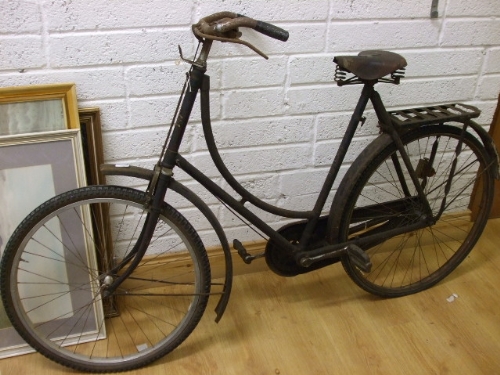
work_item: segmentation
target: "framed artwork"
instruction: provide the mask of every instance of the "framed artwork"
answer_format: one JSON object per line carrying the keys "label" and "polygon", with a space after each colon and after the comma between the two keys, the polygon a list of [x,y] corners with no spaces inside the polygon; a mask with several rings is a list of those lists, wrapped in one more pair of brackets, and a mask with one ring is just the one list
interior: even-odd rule
{"label": "framed artwork", "polygon": [[[79,130],[57,131],[0,137],[0,198],[2,210],[0,210],[0,252],[3,253],[7,240],[21,220],[39,204],[52,197],[65,191],[85,185],[86,181],[85,170]],[[0,357],[7,357],[33,351],[18,335],[6,316],[2,306],[0,313]],[[95,253],[85,239],[85,231],[82,225],[81,232],[82,248],[82,256],[96,263]],[[71,307],[78,302],[69,292],[67,298],[61,299],[61,303]],[[68,277],[76,277],[69,264],[61,262],[61,266]],[[102,305],[94,304],[95,314],[102,314]],[[82,216],[86,222],[90,220],[90,213],[86,213]],[[92,298],[89,291],[88,298]]]}
{"label": "framed artwork", "polygon": [[105,184],[105,178],[100,169],[100,165],[104,163],[100,115],[100,110],[96,107],[91,108],[82,108],[78,109],[79,119],[79,125],[81,132],[83,153],[85,162],[85,169],[88,185],[94,185]]}
{"label": "framed artwork", "polygon": [[22,134],[80,128],[78,113],[75,84],[71,83],[65,83],[63,84],[35,85],[0,88],[0,136]]}
{"label": "framed artwork", "polygon": [[[80,122],[80,127],[83,149],[83,154],[85,162],[85,172],[88,185],[92,185],[105,184],[105,177],[99,168],[104,159],[103,154],[102,137],[99,108],[82,108],[78,110]],[[110,231],[109,212],[106,212],[106,208],[101,205],[92,208],[92,213],[94,233],[98,243],[106,244],[105,249],[112,249],[112,240],[109,235]],[[103,306],[104,312],[107,317],[115,316],[117,313],[114,297],[103,299]],[[113,256],[112,252],[105,252],[97,259],[98,263],[99,269],[109,269],[113,261]]]}

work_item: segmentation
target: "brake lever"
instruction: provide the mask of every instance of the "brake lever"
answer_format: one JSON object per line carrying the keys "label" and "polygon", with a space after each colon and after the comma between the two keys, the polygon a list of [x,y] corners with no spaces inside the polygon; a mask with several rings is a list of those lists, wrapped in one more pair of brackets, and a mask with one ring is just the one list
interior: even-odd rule
{"label": "brake lever", "polygon": [[222,37],[213,35],[206,34],[198,29],[198,24],[192,26],[193,32],[198,39],[202,38],[207,39],[215,40],[223,42],[234,43],[241,44],[246,46],[264,58],[269,59],[267,55],[247,41],[242,40],[237,37],[231,38]]}
{"label": "brake lever", "polygon": [[178,45],[178,47],[180,58],[183,61],[189,64],[197,66],[201,68],[205,68],[205,65],[186,58],[184,58],[182,50],[180,45]]}

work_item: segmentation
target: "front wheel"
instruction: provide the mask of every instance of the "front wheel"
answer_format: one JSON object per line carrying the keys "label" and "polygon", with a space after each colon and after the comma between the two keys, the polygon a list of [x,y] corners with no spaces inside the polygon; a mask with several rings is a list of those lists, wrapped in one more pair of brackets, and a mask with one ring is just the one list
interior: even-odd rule
{"label": "front wheel", "polygon": [[12,323],[24,340],[42,354],[59,363],[80,371],[103,372],[123,371],[146,365],[176,348],[194,329],[204,312],[210,291],[210,269],[206,252],[196,232],[181,214],[168,205],[164,204],[150,245],[139,265],[111,296],[105,297],[103,292],[127,267],[116,267],[128,256],[140,233],[148,211],[148,196],[136,190],[110,186],[97,186],[73,190],[51,199],[32,212],[18,227],[7,244],[1,266],[1,288],[3,303]]}
{"label": "front wheel", "polygon": [[[431,208],[434,224],[391,237],[387,236],[371,241],[364,249],[371,259],[372,269],[370,273],[363,272],[346,257],[342,259],[343,266],[350,277],[365,290],[384,297],[394,297],[415,293],[430,287],[444,278],[459,265],[475,245],[487,222],[493,199],[494,178],[485,149],[480,142],[469,133],[462,134],[462,129],[446,125],[433,125],[419,128],[402,136],[402,141]],[[370,235],[403,228],[423,221],[427,211],[417,196],[416,189],[394,144],[389,142],[378,154],[370,158],[360,158],[356,166],[356,175],[353,183],[338,188],[346,193],[339,200],[346,202],[341,216],[343,220],[339,229],[339,240],[344,241],[365,238]]]}

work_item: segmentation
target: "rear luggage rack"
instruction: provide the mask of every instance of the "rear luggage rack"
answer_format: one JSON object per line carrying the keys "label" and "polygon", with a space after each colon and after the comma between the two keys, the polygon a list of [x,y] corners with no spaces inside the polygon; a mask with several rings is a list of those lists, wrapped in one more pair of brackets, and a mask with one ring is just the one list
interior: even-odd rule
{"label": "rear luggage rack", "polygon": [[464,123],[471,119],[479,116],[481,112],[478,108],[460,103],[453,103],[434,106],[399,110],[395,111],[389,111],[392,121],[397,125],[422,125],[434,123],[440,123],[450,121],[460,122]]}

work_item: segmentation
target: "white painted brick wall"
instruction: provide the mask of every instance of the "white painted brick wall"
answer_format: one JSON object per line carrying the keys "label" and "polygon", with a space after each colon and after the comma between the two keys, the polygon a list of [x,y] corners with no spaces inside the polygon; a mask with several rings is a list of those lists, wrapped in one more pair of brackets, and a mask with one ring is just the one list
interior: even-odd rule
{"label": "white painted brick wall", "polygon": [[[288,43],[278,42],[251,31],[244,31],[244,37],[270,55],[268,62],[243,46],[215,43],[208,72],[211,77],[211,111],[215,136],[227,165],[244,185],[267,202],[289,208],[310,209],[323,180],[360,91],[360,86],[339,88],[333,82],[335,54],[354,53],[370,48],[391,49],[405,56],[408,62],[407,75],[400,86],[380,85],[379,89],[387,105],[398,107],[434,104],[438,102],[463,101],[476,105],[484,111],[479,120],[486,127],[491,121],[500,88],[500,0],[439,0],[439,19],[429,19],[431,1],[397,0],[378,1],[362,0],[225,0],[129,0],[125,1],[79,0],[0,0],[0,86],[11,86],[72,81],[76,83],[80,107],[97,106],[101,109],[105,158],[110,162],[128,162],[143,166],[153,165],[172,115],[187,67],[178,60],[177,44],[181,45],[186,56],[193,54],[196,45],[189,26],[201,17],[218,11],[229,10],[272,22],[290,31]],[[193,125],[186,133],[186,142],[182,148],[190,161],[229,191],[210,160],[203,140],[198,102],[192,115]],[[212,197],[183,173],[179,171],[176,176],[204,198],[224,224],[229,227],[228,238],[256,239],[254,233],[245,228]],[[169,192],[168,199],[175,203],[204,235],[214,238],[206,222],[187,202]],[[368,120],[352,143],[357,153],[377,132],[373,111],[367,110]],[[143,183],[113,176],[112,182],[142,187]],[[277,228],[282,224],[274,215],[262,215]],[[341,169],[342,176],[347,169],[352,155]]]}

